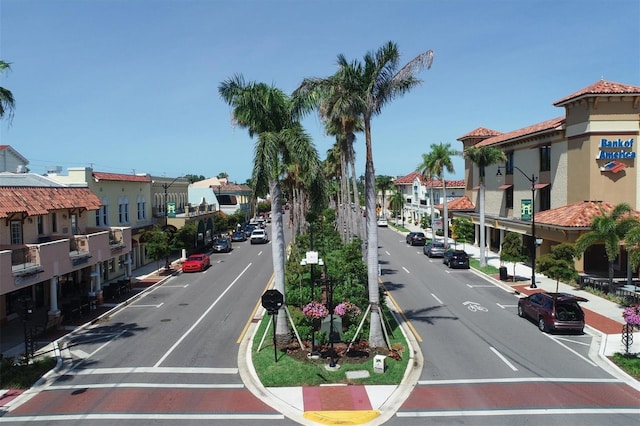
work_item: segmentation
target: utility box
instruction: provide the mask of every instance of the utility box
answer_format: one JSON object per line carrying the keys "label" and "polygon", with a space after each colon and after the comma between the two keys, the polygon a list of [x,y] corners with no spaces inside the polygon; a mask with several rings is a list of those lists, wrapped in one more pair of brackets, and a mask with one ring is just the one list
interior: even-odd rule
{"label": "utility box", "polygon": [[374,372],[380,373],[384,373],[386,369],[386,359],[387,357],[383,355],[375,355],[373,361],[373,368]]}

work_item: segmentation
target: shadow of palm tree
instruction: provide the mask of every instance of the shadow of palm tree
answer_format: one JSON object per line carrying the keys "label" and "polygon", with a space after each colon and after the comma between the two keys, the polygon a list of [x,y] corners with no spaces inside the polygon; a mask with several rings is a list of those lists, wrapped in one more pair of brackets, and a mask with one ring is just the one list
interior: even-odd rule
{"label": "shadow of palm tree", "polygon": [[421,322],[432,325],[434,325],[437,320],[456,320],[460,319],[456,316],[446,315],[433,315],[436,311],[444,307],[439,305],[437,306],[427,307],[419,309],[413,310],[409,310],[403,311],[406,318],[412,321]]}

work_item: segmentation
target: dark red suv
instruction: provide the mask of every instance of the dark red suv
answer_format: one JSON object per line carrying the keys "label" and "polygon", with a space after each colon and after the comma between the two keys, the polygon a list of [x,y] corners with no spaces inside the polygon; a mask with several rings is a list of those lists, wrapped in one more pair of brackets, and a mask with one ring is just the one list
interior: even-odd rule
{"label": "dark red suv", "polygon": [[589,301],[584,298],[565,293],[554,293],[538,292],[518,300],[518,316],[525,318],[529,318],[535,321],[541,331],[546,332],[557,330],[564,330],[582,333],[585,326],[584,313],[578,303]]}

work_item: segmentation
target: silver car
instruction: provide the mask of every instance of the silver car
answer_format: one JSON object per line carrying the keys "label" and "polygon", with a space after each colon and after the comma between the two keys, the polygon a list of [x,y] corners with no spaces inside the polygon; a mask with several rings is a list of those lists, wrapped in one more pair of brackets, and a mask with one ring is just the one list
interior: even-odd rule
{"label": "silver car", "polygon": [[424,254],[431,258],[434,257],[443,257],[445,251],[444,242],[438,241],[431,241],[424,246],[423,250]]}

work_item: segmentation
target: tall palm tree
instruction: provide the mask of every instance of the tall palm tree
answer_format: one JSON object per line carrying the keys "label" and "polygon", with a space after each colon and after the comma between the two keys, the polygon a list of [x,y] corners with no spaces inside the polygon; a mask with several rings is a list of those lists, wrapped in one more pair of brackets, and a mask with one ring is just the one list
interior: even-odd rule
{"label": "tall palm tree", "polygon": [[422,156],[422,162],[417,166],[416,171],[421,173],[423,180],[429,185],[430,193],[430,208],[431,226],[432,232],[435,232],[434,225],[435,221],[434,208],[435,205],[434,200],[433,188],[434,184],[434,176],[433,172],[431,168],[433,164],[432,156],[433,154],[431,152],[427,154],[423,153]]}
{"label": "tall palm tree", "polygon": [[377,190],[381,192],[382,196],[381,212],[383,216],[385,215],[386,205],[385,195],[388,190],[393,187],[393,177],[385,175],[376,176],[376,184]]}
{"label": "tall palm tree", "polygon": [[485,171],[486,167],[496,163],[506,161],[506,156],[503,151],[495,147],[489,146],[484,146],[480,147],[472,146],[465,150],[463,153],[464,158],[475,164],[479,170],[479,182],[480,186],[478,196],[480,228],[480,266],[483,267],[487,266],[485,248],[486,246],[485,237]]}
{"label": "tall palm tree", "polygon": [[322,87],[330,94],[329,99],[336,101],[326,106],[330,110],[334,107],[344,111],[351,111],[353,117],[360,117],[364,124],[366,152],[365,161],[365,196],[368,280],[369,298],[371,310],[369,345],[376,347],[385,345],[382,329],[379,306],[378,265],[378,238],[375,213],[376,204],[375,171],[373,161],[371,134],[371,123],[372,117],[381,113],[383,107],[395,98],[405,94],[422,82],[414,76],[420,71],[431,66],[433,59],[433,51],[429,50],[420,54],[398,70],[400,56],[397,44],[389,42],[376,51],[366,53],[362,62],[355,60],[350,63],[342,53],[337,59],[338,71],[333,76],[325,79],[308,80],[317,87]]}
{"label": "tall palm tree", "polygon": [[592,219],[591,230],[581,235],[576,241],[575,246],[577,254],[581,255],[591,246],[603,242],[608,263],[609,289],[612,289],[613,284],[614,262],[620,252],[620,241],[628,231],[639,225],[636,218],[627,214],[633,211],[629,204],[625,203],[620,203],[613,208],[609,214],[601,207],[601,214]]}
{"label": "tall palm tree", "polygon": [[439,143],[439,144],[431,144],[431,152],[428,156],[428,169],[433,176],[437,176],[442,183],[443,201],[443,220],[444,242],[445,248],[448,247],[448,213],[446,191],[445,172],[454,173],[454,167],[450,156],[456,155],[456,151],[452,149],[450,144]]}
{"label": "tall palm tree", "polygon": [[[15,108],[15,100],[11,91],[3,87],[0,87],[0,119],[7,117],[10,123],[11,122]],[[11,70],[10,63],[0,60],[0,74],[6,70]]]}
{"label": "tall palm tree", "polygon": [[[282,189],[281,180],[287,164],[299,164],[299,170],[304,171],[308,181],[321,180],[321,167],[316,149],[298,121],[294,119],[291,99],[281,90],[263,83],[245,82],[242,75],[236,75],[218,85],[219,96],[233,108],[233,119],[240,126],[246,128],[251,137],[258,136],[254,148],[254,164],[252,178],[256,195],[269,193],[271,198],[271,211],[273,236],[272,241],[272,254],[274,271],[275,289],[285,296],[285,246],[282,216]],[[276,338],[279,344],[287,343],[290,338],[286,319],[286,315],[277,315]]]}
{"label": "tall palm tree", "polygon": [[[392,212],[394,212],[394,216],[397,217],[397,213],[395,212],[402,212],[402,210],[404,206],[405,201],[404,196],[401,192],[396,189],[390,198],[389,202]],[[397,225],[397,221],[396,219],[396,223]]]}

